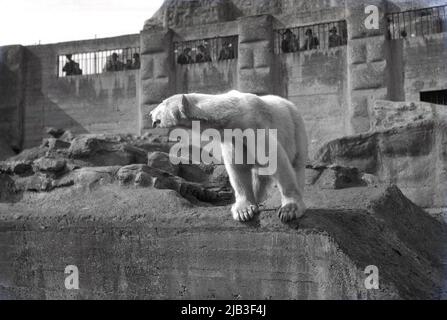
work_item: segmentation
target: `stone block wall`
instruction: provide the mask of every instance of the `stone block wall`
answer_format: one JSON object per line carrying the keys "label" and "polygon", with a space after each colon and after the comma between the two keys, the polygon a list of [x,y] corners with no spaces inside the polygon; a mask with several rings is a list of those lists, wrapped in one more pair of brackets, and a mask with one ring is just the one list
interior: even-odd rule
{"label": "stone block wall", "polygon": [[261,16],[244,17],[239,22],[239,47],[238,70],[238,89],[242,92],[248,92],[262,95],[272,93],[273,85],[272,71],[273,61],[273,18],[269,15],[259,15]]}
{"label": "stone block wall", "polygon": [[23,142],[23,127],[24,105],[24,97],[23,95],[25,87],[25,70],[24,66],[25,62],[25,50],[23,46],[14,46],[0,47],[0,137],[8,146],[17,149],[21,149]]}
{"label": "stone block wall", "polygon": [[173,35],[172,31],[167,29],[154,28],[142,31],[140,38],[141,48],[141,62],[142,62],[140,74],[141,89],[140,106],[140,127],[142,130],[151,128],[151,124],[148,120],[148,116],[149,112],[165,99],[174,93],[175,79],[175,75],[172,62],[173,58],[173,43],[172,39]]}
{"label": "stone block wall", "polygon": [[[388,64],[386,52],[387,42],[385,38],[385,21],[384,16],[386,8],[384,1],[360,1],[348,0],[346,5],[348,32],[348,45],[347,62],[348,68],[347,72],[348,78],[348,98],[349,104],[347,121],[352,133],[358,133],[370,130],[370,109],[374,100],[388,98],[388,81],[387,70]],[[367,29],[364,23],[367,17],[365,13],[365,7],[368,5],[375,5],[379,10],[379,29]]]}
{"label": "stone block wall", "polygon": [[140,37],[136,34],[119,37],[24,47],[25,61],[23,69],[25,73],[25,86],[21,95],[24,100],[23,131],[23,147],[28,148],[40,144],[47,127],[52,127],[68,129],[77,134],[86,133],[138,133],[138,110],[139,70],[132,70],[68,77],[58,77],[58,56],[71,53],[94,52],[104,50],[112,50],[120,48],[138,47]]}

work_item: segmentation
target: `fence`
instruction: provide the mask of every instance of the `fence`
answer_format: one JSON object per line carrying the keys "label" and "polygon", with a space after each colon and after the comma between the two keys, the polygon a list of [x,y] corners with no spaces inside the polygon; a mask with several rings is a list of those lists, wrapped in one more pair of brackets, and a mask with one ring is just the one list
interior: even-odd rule
{"label": "fence", "polygon": [[209,62],[227,60],[236,59],[238,54],[238,36],[230,36],[226,37],[219,37],[188,41],[178,42],[174,42],[175,58],[176,63],[181,65],[188,64]]}
{"label": "fence", "polygon": [[387,14],[388,34],[389,39],[400,39],[408,37],[422,36],[430,34],[445,32],[446,30],[446,9],[447,5],[435,7],[411,10],[400,12]]}
{"label": "fence", "polygon": [[311,25],[288,28],[275,30],[275,54],[279,54],[309,50],[320,49],[326,49],[334,47],[342,46],[347,44],[347,25],[345,20],[341,21],[329,22]]}
{"label": "fence", "polygon": [[133,48],[126,48],[80,53],[67,53],[58,57],[58,77],[85,75],[100,74],[104,72],[108,72],[138,69],[140,68],[140,48],[135,47]]}

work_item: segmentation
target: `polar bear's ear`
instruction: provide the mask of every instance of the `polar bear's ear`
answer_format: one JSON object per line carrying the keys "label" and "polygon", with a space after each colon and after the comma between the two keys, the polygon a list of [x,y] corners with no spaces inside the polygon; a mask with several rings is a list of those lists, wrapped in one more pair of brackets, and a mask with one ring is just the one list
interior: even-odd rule
{"label": "polar bear's ear", "polygon": [[181,114],[186,117],[186,119],[192,120],[205,121],[210,120],[210,115],[205,112],[205,111],[201,109],[189,100],[186,95],[183,95],[181,104],[180,109]]}

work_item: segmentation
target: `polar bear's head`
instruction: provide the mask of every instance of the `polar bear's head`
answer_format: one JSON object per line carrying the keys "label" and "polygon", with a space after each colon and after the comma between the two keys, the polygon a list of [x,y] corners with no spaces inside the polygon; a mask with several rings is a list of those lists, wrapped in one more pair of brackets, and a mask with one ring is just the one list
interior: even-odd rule
{"label": "polar bear's head", "polygon": [[165,100],[153,110],[150,114],[152,121],[152,125],[154,128],[158,127],[162,128],[177,127],[177,126],[184,127],[190,127],[193,120],[207,120],[207,116],[204,111],[199,108],[193,100],[193,94],[191,94],[191,98],[184,94],[177,94]]}

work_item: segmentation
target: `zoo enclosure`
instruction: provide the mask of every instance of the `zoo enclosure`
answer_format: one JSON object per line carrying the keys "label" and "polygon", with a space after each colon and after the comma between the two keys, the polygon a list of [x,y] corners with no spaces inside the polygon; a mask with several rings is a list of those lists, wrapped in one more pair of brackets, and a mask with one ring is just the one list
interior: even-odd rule
{"label": "zoo enclosure", "polygon": [[440,33],[446,31],[446,11],[447,5],[441,6],[433,7],[390,13],[386,15],[388,38],[392,40],[410,37],[422,36],[430,34]]}

